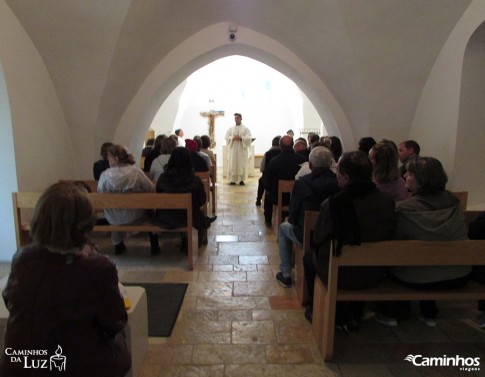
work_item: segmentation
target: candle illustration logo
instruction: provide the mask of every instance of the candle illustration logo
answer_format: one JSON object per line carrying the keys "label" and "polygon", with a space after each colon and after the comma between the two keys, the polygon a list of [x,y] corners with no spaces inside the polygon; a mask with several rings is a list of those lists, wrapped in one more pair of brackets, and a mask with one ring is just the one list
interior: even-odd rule
{"label": "candle illustration logo", "polygon": [[66,369],[66,356],[62,355],[62,349],[59,344],[58,347],[55,352],[55,355],[51,356],[50,359],[50,370],[53,371],[51,370],[65,371]]}

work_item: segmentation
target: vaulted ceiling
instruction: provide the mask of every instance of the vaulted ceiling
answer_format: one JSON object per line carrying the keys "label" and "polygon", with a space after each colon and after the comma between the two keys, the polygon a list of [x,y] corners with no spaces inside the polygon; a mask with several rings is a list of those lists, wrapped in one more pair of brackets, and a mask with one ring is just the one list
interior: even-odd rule
{"label": "vaulted ceiling", "polygon": [[[471,0],[204,0],[41,0],[6,0],[41,55],[55,86],[67,123],[100,123],[116,127],[127,108],[146,79],[162,59],[182,43],[205,28],[221,22],[233,22],[277,41],[295,54],[324,82],[345,113],[351,125],[368,130],[374,123],[384,127],[407,127],[411,124],[413,115],[425,82],[440,50]],[[90,119],[86,114],[86,108],[90,109]]]}

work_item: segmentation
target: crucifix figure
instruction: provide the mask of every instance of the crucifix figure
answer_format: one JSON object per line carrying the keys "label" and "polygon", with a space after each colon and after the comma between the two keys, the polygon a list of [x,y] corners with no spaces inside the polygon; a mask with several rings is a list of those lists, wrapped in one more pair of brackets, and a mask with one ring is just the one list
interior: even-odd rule
{"label": "crucifix figure", "polygon": [[219,116],[224,116],[224,111],[217,111],[211,110],[208,112],[200,112],[200,115],[208,118],[209,130],[209,135],[211,139],[211,143],[210,148],[213,148],[215,145],[215,132],[214,134],[215,128],[215,119]]}

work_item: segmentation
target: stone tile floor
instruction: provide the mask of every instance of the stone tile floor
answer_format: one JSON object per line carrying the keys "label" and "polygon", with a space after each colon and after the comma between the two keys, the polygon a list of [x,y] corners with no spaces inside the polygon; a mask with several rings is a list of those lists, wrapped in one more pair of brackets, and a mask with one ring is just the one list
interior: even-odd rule
{"label": "stone tile floor", "polygon": [[[117,264],[121,282],[188,282],[189,286],[171,338],[149,338],[149,352],[142,370],[142,377],[194,376],[227,377],[263,376],[267,377],[312,376],[376,377],[427,376],[485,376],[485,332],[474,326],[476,302],[440,303],[440,317],[437,327],[431,328],[416,320],[404,321],[394,328],[381,326],[371,319],[364,321],[360,332],[348,334],[336,330],[335,356],[331,363],[323,363],[309,325],[306,321],[293,289],[284,289],[276,283],[274,276],[278,269],[279,260],[276,239],[271,229],[265,227],[262,209],[255,206],[257,178],[248,179],[246,186],[229,186],[226,181],[218,186],[218,218],[209,231],[209,243],[201,249],[198,263],[193,271],[187,271],[183,254],[179,250],[180,239],[164,235],[161,240],[162,253],[154,258],[150,256],[148,238],[143,235],[134,236],[127,241],[128,252],[120,256],[115,256],[108,236],[95,238],[102,252],[109,254]],[[436,367],[416,366],[403,359],[409,354],[436,357],[449,356],[480,357],[484,364],[480,371],[461,371],[456,367]],[[0,265],[0,277],[8,273],[9,265]]]}

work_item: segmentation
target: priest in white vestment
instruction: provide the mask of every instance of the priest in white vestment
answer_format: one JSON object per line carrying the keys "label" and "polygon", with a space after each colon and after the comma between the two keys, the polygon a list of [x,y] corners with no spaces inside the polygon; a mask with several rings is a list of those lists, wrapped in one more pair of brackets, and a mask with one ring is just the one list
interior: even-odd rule
{"label": "priest in white vestment", "polygon": [[242,117],[240,113],[235,113],[234,116],[236,125],[227,130],[225,137],[227,148],[227,175],[231,185],[235,185],[238,181],[240,185],[243,185],[248,176],[249,149],[252,142],[252,136],[250,130],[241,123]]}

